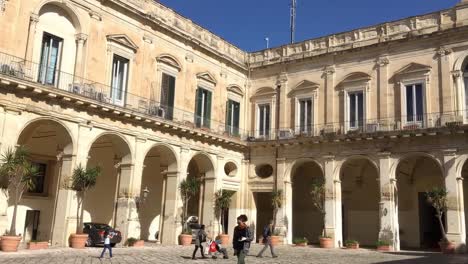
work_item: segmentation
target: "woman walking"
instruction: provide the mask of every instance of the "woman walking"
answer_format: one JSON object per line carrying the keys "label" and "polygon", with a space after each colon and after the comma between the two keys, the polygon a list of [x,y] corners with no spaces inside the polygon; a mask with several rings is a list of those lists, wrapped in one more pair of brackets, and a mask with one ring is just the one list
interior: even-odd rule
{"label": "woman walking", "polygon": [[233,243],[234,253],[238,259],[238,264],[245,264],[245,258],[250,248],[250,244],[252,240],[252,234],[249,228],[246,223],[248,219],[246,215],[240,215],[237,219],[238,225],[234,228]]}
{"label": "woman walking", "polygon": [[195,256],[198,249],[200,248],[200,251],[203,259],[207,258],[205,257],[203,248],[202,243],[206,242],[207,235],[205,231],[205,225],[201,225],[199,230],[197,233],[195,241],[195,248],[193,252],[192,259],[194,260],[196,259]]}

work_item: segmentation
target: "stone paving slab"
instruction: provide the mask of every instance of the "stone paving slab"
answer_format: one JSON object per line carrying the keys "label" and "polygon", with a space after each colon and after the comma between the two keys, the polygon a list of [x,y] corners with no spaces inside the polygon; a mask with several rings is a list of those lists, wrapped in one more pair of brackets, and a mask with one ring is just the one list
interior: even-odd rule
{"label": "stone paving slab", "polygon": [[[229,253],[230,259],[226,260],[222,259],[204,259],[190,260],[193,247],[167,246],[154,246],[142,248],[118,248],[114,249],[114,258],[110,259],[106,258],[99,261],[98,257],[102,249],[100,248],[90,248],[82,250],[64,249],[53,249],[37,251],[22,250],[16,253],[0,253],[0,264],[89,264],[112,263],[122,264],[131,263],[143,264],[148,263],[162,263],[185,264],[190,263],[201,264],[212,263],[210,264],[221,263],[231,264],[236,263],[236,258],[232,256],[233,252],[230,248]],[[381,253],[371,250],[363,249],[357,250],[306,248],[283,246],[277,248],[278,258],[272,259],[268,252],[260,259],[254,256],[262,248],[258,245],[254,245],[245,263],[252,264],[341,264],[350,264],[354,263],[361,264],[392,264],[396,263],[411,264],[468,264],[468,255],[443,255],[439,253],[430,252],[404,251],[396,253]]]}

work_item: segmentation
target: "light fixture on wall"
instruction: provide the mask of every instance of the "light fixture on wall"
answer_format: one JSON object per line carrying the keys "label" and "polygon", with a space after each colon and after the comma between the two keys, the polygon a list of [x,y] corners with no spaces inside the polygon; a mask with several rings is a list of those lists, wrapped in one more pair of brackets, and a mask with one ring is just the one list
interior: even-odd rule
{"label": "light fixture on wall", "polygon": [[137,210],[139,212],[141,205],[145,203],[148,196],[150,192],[148,188],[149,187],[145,187],[142,192],[140,196],[136,196],[134,197]]}

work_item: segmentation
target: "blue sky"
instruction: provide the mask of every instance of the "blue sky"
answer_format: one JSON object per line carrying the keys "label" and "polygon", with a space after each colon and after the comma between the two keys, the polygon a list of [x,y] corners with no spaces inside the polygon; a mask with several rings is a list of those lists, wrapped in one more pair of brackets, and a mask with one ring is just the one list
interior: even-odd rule
{"label": "blue sky", "polygon": [[[279,46],[289,42],[289,8],[290,0],[161,0],[162,3],[232,43],[242,49],[248,51],[260,50],[265,48],[265,36],[270,38],[270,47]],[[298,4],[296,41],[299,41],[354,29],[375,24],[453,7],[459,0],[315,0],[297,0]]]}

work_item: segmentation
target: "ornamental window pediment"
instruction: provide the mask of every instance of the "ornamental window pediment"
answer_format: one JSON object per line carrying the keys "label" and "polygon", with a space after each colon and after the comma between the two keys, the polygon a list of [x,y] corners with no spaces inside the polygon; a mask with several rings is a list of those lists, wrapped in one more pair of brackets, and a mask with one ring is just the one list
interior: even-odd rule
{"label": "ornamental window pediment", "polygon": [[107,35],[107,39],[109,43],[113,43],[118,44],[126,48],[132,50],[135,54],[138,49],[138,47],[127,35],[123,34],[114,34],[112,35]]}

